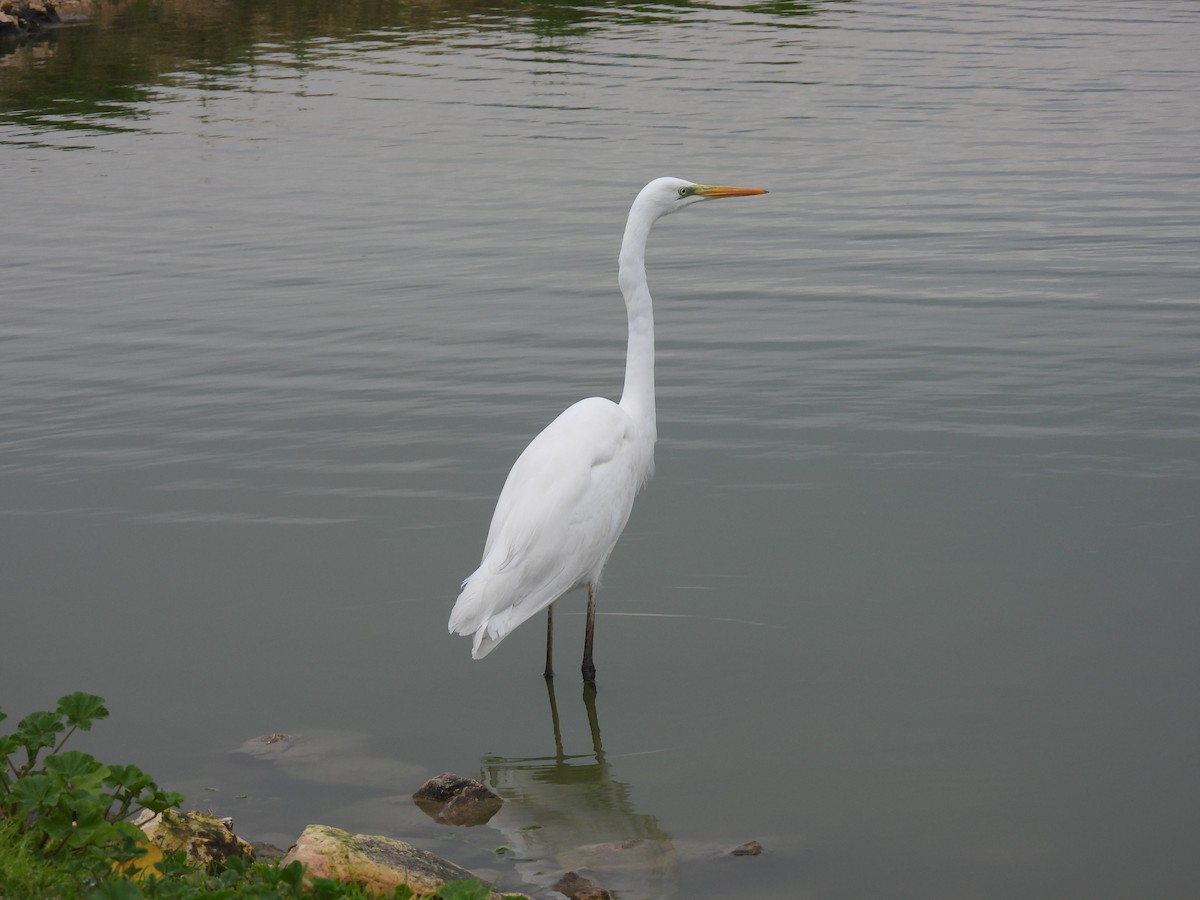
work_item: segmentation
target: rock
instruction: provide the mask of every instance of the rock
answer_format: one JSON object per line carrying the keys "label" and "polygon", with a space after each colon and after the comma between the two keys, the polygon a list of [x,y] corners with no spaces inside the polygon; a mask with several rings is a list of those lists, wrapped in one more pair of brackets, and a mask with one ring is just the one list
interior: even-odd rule
{"label": "rock", "polygon": [[24,0],[24,2],[11,2],[11,0],[3,0],[0,4],[0,34],[22,34],[37,31],[47,26],[62,24],[54,4],[42,0]]}
{"label": "rock", "polygon": [[233,752],[244,754],[257,759],[265,758],[269,759],[278,757],[290,749],[293,743],[292,736],[277,732],[250,739],[237,748]]}
{"label": "rock", "polygon": [[550,888],[569,897],[582,890],[589,889],[594,886],[590,880],[573,871],[570,871],[563,874]]}
{"label": "rock", "polygon": [[633,838],[624,840],[583,845],[559,854],[559,858],[568,866],[603,873],[607,872],[644,873],[665,871],[675,861],[675,851],[671,842],[641,838]]}
{"label": "rock", "polygon": [[[329,826],[309,825],[280,864],[285,866],[294,861],[300,861],[306,868],[306,879],[328,878],[363,886],[369,893],[390,894],[400,885],[408,886],[418,900],[434,896],[446,882],[476,878],[470,872],[401,840],[380,836],[356,835]],[[501,898],[501,894],[491,894],[494,900]]]}
{"label": "rock", "polygon": [[477,792],[481,790],[486,793],[492,793],[479,781],[450,773],[443,773],[426,781],[413,795],[414,801],[424,801],[444,803],[464,792]]}
{"label": "rock", "polygon": [[570,900],[612,900],[612,896],[609,891],[597,886],[588,879],[573,871],[565,873],[557,882],[552,885],[551,889],[564,895]]}
{"label": "rock", "polygon": [[252,863],[255,858],[252,846],[232,831],[233,819],[221,819],[198,812],[167,809],[161,815],[144,810],[133,822],[146,834],[148,839],[165,853],[183,851],[192,864],[205,868],[225,865],[228,859],[235,856]]}
{"label": "rock", "polygon": [[298,732],[273,732],[246,741],[233,751],[236,757],[257,765],[274,765],[283,776],[300,781],[366,787],[376,791],[382,787],[410,783],[424,771],[421,767],[370,751],[371,735],[367,733],[316,728]]}
{"label": "rock", "polygon": [[738,856],[759,856],[763,851],[763,846],[757,841],[750,841],[730,851],[731,855]]}
{"label": "rock", "polygon": [[498,812],[503,803],[502,799],[479,781],[449,773],[444,773],[429,780],[414,793],[413,799],[419,808],[436,821],[442,824],[470,826],[485,824]]}
{"label": "rock", "polygon": [[255,855],[255,859],[259,861],[277,860],[283,858],[287,852],[273,844],[261,841],[253,841],[251,845]]}

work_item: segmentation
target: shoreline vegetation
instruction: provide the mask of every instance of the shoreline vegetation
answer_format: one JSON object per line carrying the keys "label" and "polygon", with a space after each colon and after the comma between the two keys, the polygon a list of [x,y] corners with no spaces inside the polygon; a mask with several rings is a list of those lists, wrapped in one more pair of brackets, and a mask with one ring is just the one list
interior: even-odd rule
{"label": "shoreline vegetation", "polygon": [[231,820],[181,810],[183,795],[162,789],[137,766],[104,764],[86,752],[63,749],[72,736],[110,715],[99,696],[78,692],[60,698],[55,710],[33,712],[22,719],[13,733],[0,734],[0,895],[9,900],[113,900],[217,898],[313,898],[317,900],[364,900],[381,896],[395,900],[512,900],[524,895],[496,893],[463,868],[405,842],[381,836],[352,835],[331,827],[310,825],[282,859],[269,852],[256,855],[251,845],[233,833]]}

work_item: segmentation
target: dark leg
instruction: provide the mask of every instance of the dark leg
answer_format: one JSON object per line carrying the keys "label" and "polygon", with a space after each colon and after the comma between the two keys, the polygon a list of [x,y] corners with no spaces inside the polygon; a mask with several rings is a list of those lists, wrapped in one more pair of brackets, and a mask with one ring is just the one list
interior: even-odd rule
{"label": "dark leg", "polygon": [[595,593],[596,589],[594,583],[588,583],[588,595],[584,652],[582,667],[582,673],[585,684],[594,684],[596,671],[593,661],[593,647],[595,616]]}
{"label": "dark leg", "polygon": [[594,683],[588,683],[583,686],[583,698],[589,725],[596,762],[603,764],[605,760],[605,755],[603,750],[596,706],[596,696],[597,690]]}
{"label": "dark leg", "polygon": [[555,695],[554,679],[545,679],[545,685],[547,690],[551,716],[553,734],[555,745],[556,760],[561,764],[565,763],[565,756]]}
{"label": "dark leg", "polygon": [[547,608],[547,627],[546,660],[544,674],[544,678],[548,679],[552,679],[554,675],[552,659],[553,655],[553,602]]}

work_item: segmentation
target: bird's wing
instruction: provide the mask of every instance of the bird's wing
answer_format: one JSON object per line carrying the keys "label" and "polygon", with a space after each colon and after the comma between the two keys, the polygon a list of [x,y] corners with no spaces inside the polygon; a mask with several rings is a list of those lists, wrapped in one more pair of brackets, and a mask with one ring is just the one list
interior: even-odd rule
{"label": "bird's wing", "polygon": [[602,398],[589,398],[568,408],[529,444],[513,466],[497,503],[480,567],[466,582],[451,617],[450,629],[458,633],[477,632],[474,656],[482,656],[516,627],[569,590],[598,577],[629,516],[635,496],[645,476],[645,463],[639,459],[634,423],[621,407]]}

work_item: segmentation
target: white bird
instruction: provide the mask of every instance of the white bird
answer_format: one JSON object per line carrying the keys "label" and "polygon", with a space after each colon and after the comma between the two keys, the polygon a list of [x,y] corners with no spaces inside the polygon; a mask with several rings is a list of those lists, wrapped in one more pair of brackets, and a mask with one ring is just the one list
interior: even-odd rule
{"label": "white bird", "polygon": [[651,228],[657,219],[703,200],[767,193],[759,188],[702,185],[667,176],[650,182],[639,192],[628,215],[619,258],[619,280],[628,315],[628,343],[623,393],[618,403],[596,397],[581,400],[564,411],[527,446],[513,465],[497,501],[479,568],[465,580],[447,624],[451,633],[474,636],[472,657],[480,660],[519,625],[543,609],[548,610],[545,678],[553,677],[553,603],[568,591],[586,586],[588,596],[582,673],[585,683],[594,684],[593,648],[596,592],[601,572],[628,520],[637,493],[652,473],[656,433],[653,310],[645,272],[645,249]]}

